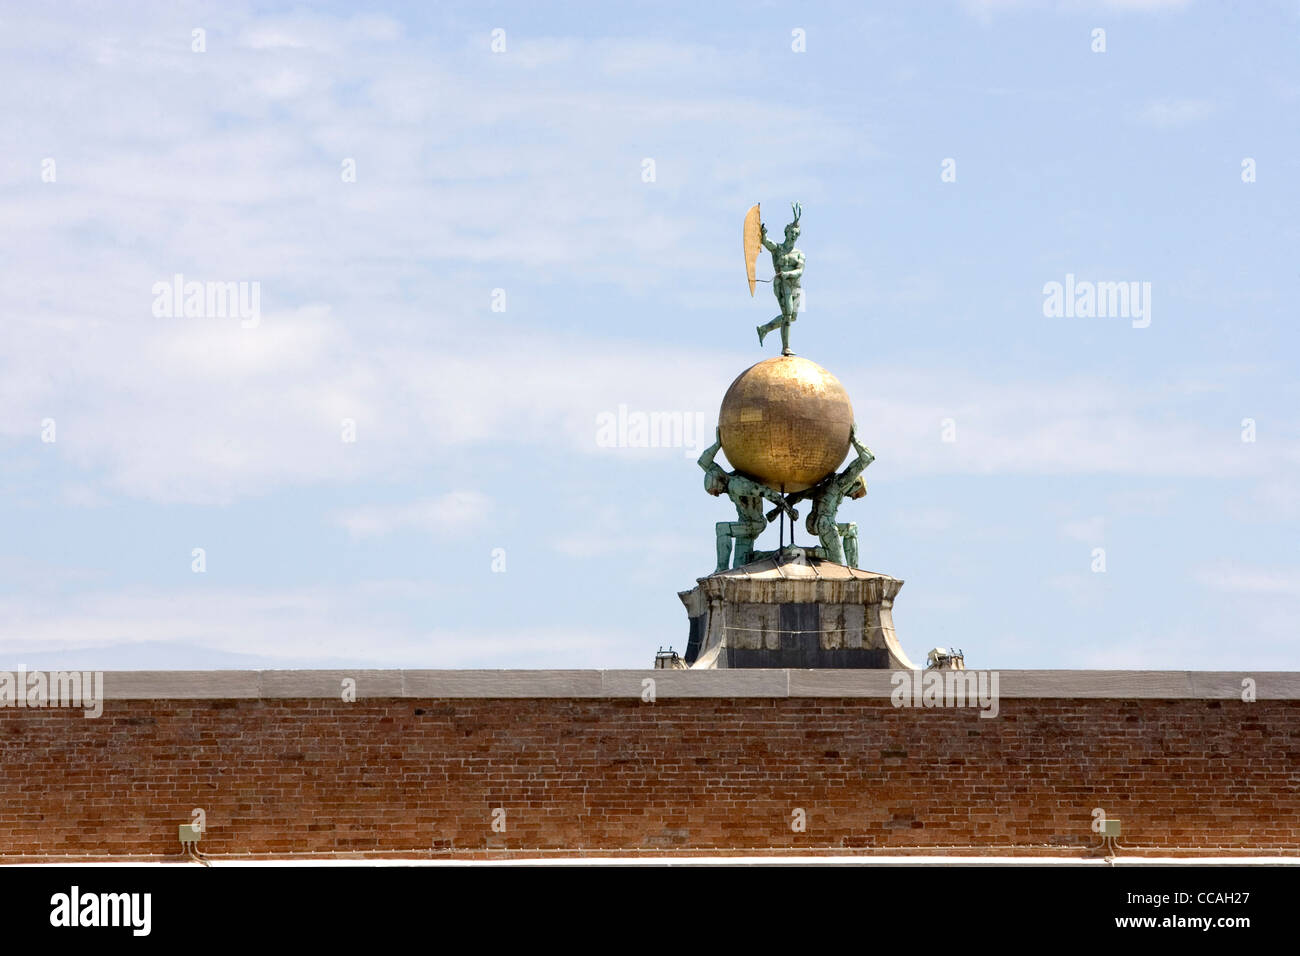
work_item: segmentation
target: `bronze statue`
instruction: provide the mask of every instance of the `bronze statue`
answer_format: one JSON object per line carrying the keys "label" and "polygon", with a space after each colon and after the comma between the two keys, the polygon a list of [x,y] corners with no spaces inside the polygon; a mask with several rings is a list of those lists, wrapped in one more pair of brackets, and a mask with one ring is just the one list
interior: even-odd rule
{"label": "bronze statue", "polygon": [[726,472],[714,460],[721,447],[720,432],[714,443],[701,454],[697,464],[705,471],[704,485],[707,492],[715,496],[727,494],[736,507],[738,520],[734,522],[719,522],[715,525],[717,548],[717,565],[714,573],[749,563],[753,552],[754,541],[766,527],[770,519],[763,514],[763,498],[777,505],[772,514],[782,510],[789,516],[791,521],[797,520],[798,513],[776,489],[735,472]]}
{"label": "bronze statue", "polygon": [[759,243],[771,253],[774,268],[773,289],[782,313],[765,324],[756,328],[761,346],[767,333],[779,327],[781,334],[783,355],[794,355],[789,346],[789,326],[796,320],[801,301],[801,282],[805,261],[804,254],[793,246],[800,233],[801,204],[792,202],[793,220],[784,229],[785,240],[778,245],[767,238],[766,224],[761,225]]}
{"label": "bronze statue", "polygon": [[[785,502],[791,506],[803,499],[812,499],[813,506],[806,520],[807,533],[818,536],[826,559],[856,568],[858,564],[858,543],[856,522],[837,523],[837,512],[845,497],[859,499],[867,493],[866,481],[862,473],[874,459],[874,454],[858,439],[855,424],[850,432],[851,445],[859,453],[854,461],[841,472],[829,476],[810,488],[786,496]],[[776,516],[777,510],[773,509],[766,517],[770,520]]]}
{"label": "bronze statue", "polygon": [[[856,523],[838,521],[838,509],[846,497],[860,498],[867,493],[862,473],[875,456],[859,441],[847,392],[833,375],[811,361],[795,356],[789,346],[789,329],[802,305],[800,288],[806,258],[794,245],[800,234],[801,204],[791,204],[793,216],[780,245],[769,240],[758,203],[749,209],[744,219],[743,238],[747,278],[752,296],[757,280],[755,269],[760,247],[770,251],[775,272],[772,286],[782,313],[757,329],[760,345],[775,328],[781,329],[782,355],[758,363],[738,376],[727,391],[720,410],[717,441],[698,458],[707,492],[716,497],[727,493],[737,509],[737,521],[716,523],[717,572],[749,563],[756,558],[802,553],[857,568],[859,553]],[[791,519],[791,545],[772,552],[754,552],[755,540],[782,511]],[[793,544],[794,504],[807,498],[813,502],[805,527],[820,540],[820,546],[801,550]],[[729,473],[714,461],[726,434],[726,457],[737,468]],[[851,447],[858,455],[841,473],[833,471]],[[777,505],[764,515],[763,499]]]}

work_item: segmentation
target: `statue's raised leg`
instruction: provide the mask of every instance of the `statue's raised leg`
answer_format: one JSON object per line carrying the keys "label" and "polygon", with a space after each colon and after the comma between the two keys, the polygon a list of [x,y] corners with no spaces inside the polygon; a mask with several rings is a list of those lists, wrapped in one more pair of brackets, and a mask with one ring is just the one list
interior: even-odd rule
{"label": "statue's raised leg", "polygon": [[[762,345],[767,334],[778,327],[785,321],[783,316],[778,316],[764,325],[758,326],[757,329],[760,345]],[[783,342],[788,334],[783,326]]]}

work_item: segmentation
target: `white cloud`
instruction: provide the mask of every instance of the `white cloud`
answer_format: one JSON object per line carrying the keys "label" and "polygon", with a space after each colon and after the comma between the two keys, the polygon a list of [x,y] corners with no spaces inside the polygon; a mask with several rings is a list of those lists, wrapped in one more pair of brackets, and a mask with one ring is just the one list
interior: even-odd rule
{"label": "white cloud", "polygon": [[491,508],[491,501],[483,494],[473,491],[454,491],[438,497],[415,502],[390,505],[370,505],[350,510],[336,516],[336,522],[348,530],[356,538],[386,535],[396,531],[417,530],[435,533],[446,533],[462,531],[482,522],[485,515]]}
{"label": "white cloud", "polygon": [[1062,534],[1067,537],[1091,545],[1099,545],[1104,542],[1105,528],[1105,519],[1100,516],[1094,516],[1089,518],[1069,521],[1062,528]]}
{"label": "white cloud", "polygon": [[1167,98],[1150,101],[1133,112],[1132,118],[1140,124],[1162,129],[1176,128],[1193,124],[1207,118],[1214,112],[1216,107],[1213,101],[1205,99],[1183,98]]}
{"label": "white cloud", "polygon": [[1267,595],[1300,598],[1300,568],[1272,568],[1231,565],[1219,565],[1198,570],[1194,576],[1198,583],[1215,591],[1242,594]]}
{"label": "white cloud", "polygon": [[931,534],[945,532],[951,529],[956,522],[956,516],[953,512],[939,508],[926,508],[922,509],[895,509],[891,515],[893,521],[898,527],[911,534],[922,533]]}
{"label": "white cloud", "polygon": [[[1062,593],[1069,606],[1078,609],[1099,607],[1106,594],[1107,581],[1105,574],[1082,571],[1078,573],[1053,575],[1043,582],[1048,589]],[[1079,563],[1080,568],[1087,568],[1091,556],[1083,554]]]}
{"label": "white cloud", "polygon": [[1297,479],[1295,468],[1254,484],[1239,495],[1234,496],[1228,503],[1229,515],[1240,521],[1270,523],[1293,520],[1300,516],[1300,479]]}
{"label": "white cloud", "polygon": [[[134,648],[146,648],[146,664],[164,656],[160,649],[177,648],[185,660],[214,654],[218,660],[256,659],[261,667],[302,666],[303,661],[331,661],[359,666],[423,668],[480,667],[566,667],[627,666],[648,653],[635,641],[605,626],[593,633],[578,628],[432,629],[383,613],[374,593],[410,593],[409,582],[366,582],[354,588],[288,590],[262,593],[225,589],[195,589],[169,594],[132,590],[64,595],[57,601],[0,597],[0,618],[7,622],[0,638],[0,665],[42,667],[45,659],[75,665],[87,659],[113,666],[141,666]],[[425,584],[424,597],[430,597],[431,585]]]}
{"label": "white cloud", "polygon": [[1182,9],[1188,6],[1191,0],[1102,0],[1103,5],[1110,8],[1125,10],[1149,11],[1166,10],[1175,10]]}
{"label": "white cloud", "polygon": [[[671,256],[698,274],[712,270],[709,209],[664,210],[678,181],[718,182],[717,204],[742,208],[735,172],[718,158],[684,160],[706,134],[733,152],[757,155],[778,129],[803,128],[801,152],[845,153],[861,134],[844,123],[773,105],[746,87],[701,98],[690,77],[719,71],[716,50],[673,43],[515,37],[500,63],[482,46],[436,58],[387,20],[289,16],[257,20],[233,11],[203,56],[189,53],[187,35],[146,12],[124,11],[114,23],[121,35],[102,71],[35,58],[25,84],[50,90],[41,104],[0,83],[5,119],[33,142],[76,143],[61,151],[59,185],[42,186],[20,163],[0,167],[0,184],[15,187],[0,242],[0,297],[12,310],[0,327],[0,452],[24,448],[41,418],[57,419],[60,441],[48,451],[86,474],[72,476],[84,501],[95,488],[158,501],[218,503],[286,488],[416,472],[447,449],[498,441],[566,445],[590,453],[594,413],[646,396],[645,408],[715,408],[718,396],[698,383],[729,377],[729,369],[670,349],[622,348],[522,331],[514,312],[499,317],[500,335],[483,331],[488,288],[504,280],[475,270],[561,286],[579,262],[586,281],[616,283],[679,300],[689,295],[673,273],[644,266]],[[217,320],[159,320],[149,314],[152,284],[179,272],[194,280],[260,282],[264,315],[256,330]],[[36,51],[65,51],[63,27],[31,17],[11,25]],[[649,190],[638,179],[647,140],[661,159],[661,181]],[[591,61],[633,77],[621,88],[587,81]],[[802,160],[770,160],[764,175],[786,182]],[[357,420],[357,445],[338,441],[342,418]],[[358,182],[340,182],[342,158],[357,158]],[[482,286],[482,307],[464,301],[465,282]],[[682,385],[701,402],[685,402],[667,386]],[[283,119],[284,96],[295,96],[292,122]],[[517,67],[538,74],[521,85]]]}
{"label": "white cloud", "polygon": [[1178,493],[1174,487],[1161,488],[1141,488],[1120,490],[1108,494],[1106,499],[1108,507],[1114,513],[1131,516],[1154,517],[1167,515]]}
{"label": "white cloud", "polygon": [[650,557],[668,555],[693,555],[699,552],[703,538],[699,536],[664,534],[635,534],[623,528],[606,527],[605,531],[585,531],[566,535],[556,540],[553,546],[557,552],[569,557],[587,558],[623,554]]}
{"label": "white cloud", "polygon": [[[624,403],[650,409],[710,409],[751,354],[713,354],[536,331],[545,314],[501,314],[499,333],[484,334],[484,305],[469,304],[441,274],[450,267],[560,280],[580,262],[587,282],[614,282],[668,300],[684,295],[673,273],[644,266],[670,257],[701,274],[722,268],[722,253],[698,238],[714,230],[717,209],[664,210],[674,180],[717,183],[717,208],[744,208],[757,184],[725,164],[684,168],[675,147],[706,135],[734,155],[766,155],[773,131],[798,125],[802,154],[828,155],[869,148],[841,121],[773,107],[757,92],[697,94],[691,79],[728,74],[731,54],[679,42],[512,39],[499,71],[467,70],[468,60],[433,62],[390,21],[300,16],[230,23],[239,42],[218,57],[193,55],[143,18],[122,23],[121,56],[96,79],[123,107],[104,112],[87,93],[84,64],[47,83],[60,100],[39,106],[0,89],[11,122],[39,140],[71,127],[88,146],[63,166],[60,189],[17,189],[9,206],[0,293],[15,315],[0,326],[0,437],[25,446],[41,418],[56,417],[60,438],[50,452],[75,467],[79,501],[110,491],[152,500],[215,503],[289,488],[418,473],[451,449],[533,446],[594,455],[593,416]],[[1160,418],[1179,409],[1177,396],[1090,380],[1013,383],[935,368],[875,368],[835,363],[878,456],[875,475],[1030,474],[1239,475],[1277,481],[1298,457],[1293,444],[1260,445],[1251,457],[1217,462],[1203,453],[1217,437],[1187,420],[1170,427]],[[158,320],[149,314],[151,284],[178,272],[203,280],[261,282],[264,315],[256,330],[217,320]],[[669,85],[583,83],[574,62],[621,75],[672,74]],[[800,186],[799,159],[767,160],[760,178]],[[662,180],[649,190],[636,179],[647,140],[656,143]],[[284,136],[277,96],[297,95],[295,136]],[[924,273],[902,283],[901,297],[929,295],[936,278]],[[37,48],[59,48],[60,31],[26,22]],[[347,155],[358,158],[358,183],[340,184],[338,163]],[[939,442],[939,420],[957,419],[959,442]],[[356,445],[338,439],[343,418],[357,421]],[[496,63],[483,45],[456,55]],[[524,87],[508,75],[525,66],[535,75]],[[288,72],[267,90],[268,64]],[[507,124],[512,148],[502,148],[494,133]],[[410,286],[413,297],[384,291]]]}
{"label": "white cloud", "polygon": [[[583,51],[584,45],[575,39],[529,36],[520,32],[506,30],[506,52],[494,55],[502,69],[516,67],[529,70],[536,70],[571,62]],[[473,38],[470,42],[484,51],[490,50],[490,33],[486,32]]]}
{"label": "white cloud", "polygon": [[[1142,12],[1155,12],[1181,10],[1189,4],[1190,0],[1057,0],[1055,11],[1064,14],[1076,14],[1103,11]],[[965,12],[986,26],[992,22],[994,15],[1014,11],[1040,12],[1043,5],[1026,0],[961,0],[960,5]]]}
{"label": "white cloud", "polygon": [[991,23],[994,15],[1017,9],[1025,9],[1028,0],[961,0],[961,6],[968,14],[987,26]]}
{"label": "white cloud", "polygon": [[1076,14],[1107,11],[1150,13],[1183,10],[1190,4],[1191,0],[1058,0],[1058,10],[1063,13]]}
{"label": "white cloud", "polygon": [[[237,320],[69,317],[66,324],[19,318],[0,325],[1,441],[31,446],[45,417],[58,422],[58,443],[42,448],[80,470],[77,496],[89,502],[96,490],[161,501],[221,502],[287,488],[415,475],[449,452],[474,448],[547,448],[558,454],[610,454],[596,445],[595,416],[623,404],[640,409],[714,409],[730,380],[753,356],[640,345],[634,348],[521,330],[498,340],[475,339],[431,318],[427,331],[381,314],[364,325],[320,306],[266,314],[257,329],[241,329]],[[1085,379],[1010,383],[937,369],[877,368],[831,363],[854,398],[857,421],[878,459],[871,472],[879,479],[948,474],[1110,475],[1253,478],[1278,501],[1300,457],[1296,443],[1281,436],[1245,447],[1231,428],[1217,434],[1183,412],[1198,396],[1166,386],[1128,387]],[[356,443],[341,441],[342,419],[356,421]],[[943,442],[940,422],[955,419],[957,441]],[[139,309],[148,309],[147,287],[141,287]],[[682,456],[682,450],[656,449],[648,453]]]}

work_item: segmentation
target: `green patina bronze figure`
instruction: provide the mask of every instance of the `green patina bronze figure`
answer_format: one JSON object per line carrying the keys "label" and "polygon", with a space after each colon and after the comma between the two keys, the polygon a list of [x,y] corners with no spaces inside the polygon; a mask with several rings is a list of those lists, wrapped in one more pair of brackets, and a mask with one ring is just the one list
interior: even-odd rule
{"label": "green patina bronze figure", "polygon": [[[859,439],[847,393],[835,377],[813,362],[795,356],[789,346],[789,329],[803,305],[801,283],[806,258],[794,245],[800,235],[801,204],[794,202],[782,244],[769,241],[758,203],[745,214],[742,235],[747,278],[751,297],[757,285],[756,262],[762,247],[771,253],[775,274],[772,285],[782,314],[756,329],[761,345],[769,332],[781,328],[782,356],[759,362],[740,375],[723,396],[717,440],[697,461],[705,473],[705,489],[713,496],[728,495],[736,506],[737,521],[716,523],[717,572],[769,558],[779,563],[810,558],[858,568],[859,549],[856,523],[838,521],[838,509],[846,497],[860,498],[866,494],[865,470],[876,458]],[[791,520],[789,546],[783,536],[777,551],[755,551],[755,540],[783,511]],[[817,546],[803,548],[794,542],[795,503],[805,500],[813,502],[805,527],[820,540]],[[714,461],[720,449],[737,469],[728,473]],[[851,446],[858,454],[842,472],[834,471]],[[777,506],[764,514],[764,498]]]}
{"label": "green patina bronze figure", "polygon": [[789,325],[795,321],[801,305],[801,282],[805,261],[804,254],[793,246],[800,234],[801,204],[792,202],[793,221],[784,228],[785,240],[778,245],[767,238],[766,224],[761,225],[759,241],[771,254],[774,268],[773,290],[778,302],[781,314],[765,324],[757,327],[760,346],[764,341],[766,334],[780,327],[783,355],[794,355],[789,346]]}
{"label": "green patina bronze figure", "polygon": [[714,459],[721,448],[720,431],[714,443],[700,455],[698,463],[705,473],[704,484],[706,492],[715,496],[727,494],[736,507],[738,520],[734,522],[716,522],[717,554],[717,566],[714,573],[745,565],[752,559],[754,541],[766,527],[770,519],[764,515],[763,498],[779,506],[772,511],[772,516],[783,509],[792,522],[797,519],[798,513],[779,491],[738,473],[725,471]]}
{"label": "green patina bronze figure", "polygon": [[[829,476],[809,489],[786,496],[787,505],[792,506],[800,500],[811,499],[814,505],[806,520],[807,532],[819,538],[826,559],[854,568],[858,567],[858,548],[857,527],[855,523],[837,523],[837,512],[845,497],[859,499],[867,493],[866,481],[862,473],[874,459],[874,454],[858,439],[855,424],[850,433],[851,444],[858,454],[854,461],[841,472]],[[769,521],[777,515],[777,509],[773,509],[767,516]]]}

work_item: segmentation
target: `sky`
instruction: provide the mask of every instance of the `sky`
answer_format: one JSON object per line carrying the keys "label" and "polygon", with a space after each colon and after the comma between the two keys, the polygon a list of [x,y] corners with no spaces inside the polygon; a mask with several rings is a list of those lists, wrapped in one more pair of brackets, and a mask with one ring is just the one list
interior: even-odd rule
{"label": "sky", "polygon": [[[899,642],[915,661],[933,647],[960,647],[976,668],[1300,669],[1300,433],[1296,319],[1300,293],[1300,3],[1006,2],[943,3],[361,4],[163,3],[5,5],[0,20],[0,666],[158,669],[239,667],[648,668],[658,647],[685,648],[688,619],[677,596],[714,568],[714,522],[733,518],[728,502],[705,495],[697,464],[729,382],[780,346],[759,347],[753,328],[778,312],[767,284],[749,296],[740,241],[745,210],[758,201],[774,235],[800,200],[806,308],[792,330],[793,349],[841,379],[872,453],[868,496],[840,512],[859,527],[862,566],[906,581],[893,609]],[[1068,283],[1137,283],[1144,315],[1056,315],[1045,290]],[[707,423],[663,447],[609,446],[597,424],[620,411]],[[243,291],[245,311],[168,309],[179,281]]]}

